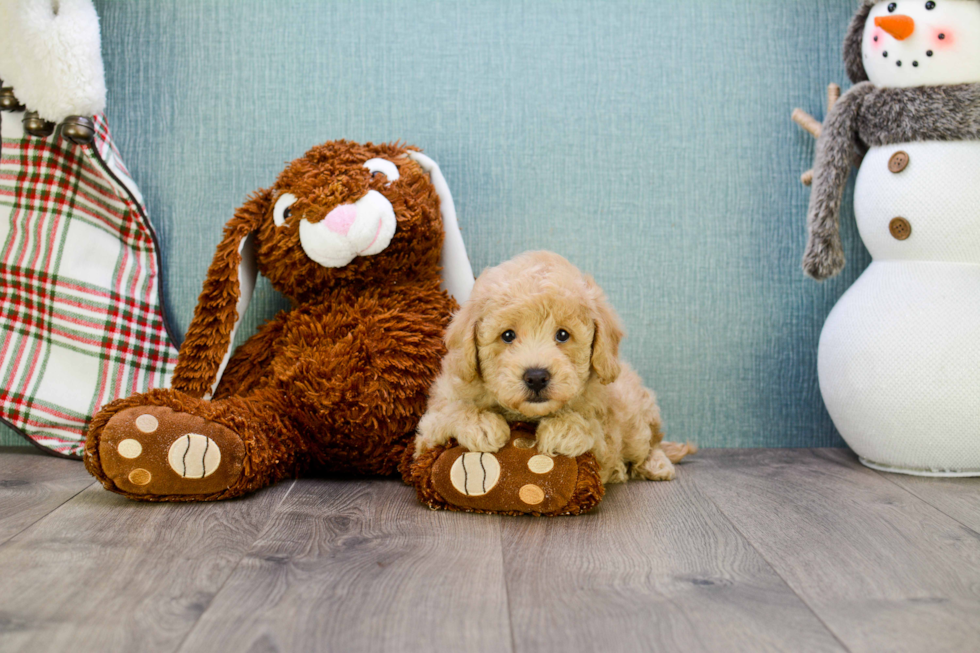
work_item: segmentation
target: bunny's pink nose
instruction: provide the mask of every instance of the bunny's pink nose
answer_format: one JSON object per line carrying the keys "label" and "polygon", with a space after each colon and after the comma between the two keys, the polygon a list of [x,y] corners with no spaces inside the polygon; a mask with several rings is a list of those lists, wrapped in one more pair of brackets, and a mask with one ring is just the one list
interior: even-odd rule
{"label": "bunny's pink nose", "polygon": [[355,206],[351,204],[346,204],[337,207],[328,213],[324,220],[327,227],[332,231],[342,235],[346,235],[355,221],[357,214]]}

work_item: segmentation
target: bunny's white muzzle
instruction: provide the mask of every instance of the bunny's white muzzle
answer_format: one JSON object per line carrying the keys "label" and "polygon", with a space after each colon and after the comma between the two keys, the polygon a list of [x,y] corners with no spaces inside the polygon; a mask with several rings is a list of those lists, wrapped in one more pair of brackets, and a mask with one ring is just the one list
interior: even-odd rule
{"label": "bunny's white muzzle", "polygon": [[384,250],[390,243],[396,229],[396,220],[394,210],[390,202],[378,191],[370,190],[366,195],[352,204],[346,204],[336,207],[322,221],[311,223],[304,219],[300,222],[299,233],[303,251],[315,262],[325,267],[344,267],[357,256],[374,255]]}

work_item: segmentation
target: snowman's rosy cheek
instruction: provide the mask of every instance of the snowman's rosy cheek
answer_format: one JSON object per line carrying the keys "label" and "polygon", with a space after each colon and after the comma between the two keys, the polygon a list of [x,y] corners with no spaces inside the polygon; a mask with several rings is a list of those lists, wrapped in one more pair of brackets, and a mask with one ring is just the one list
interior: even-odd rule
{"label": "snowman's rosy cheek", "polygon": [[935,49],[950,49],[954,44],[955,40],[953,31],[948,28],[933,28],[930,41]]}
{"label": "snowman's rosy cheek", "polygon": [[873,49],[877,51],[884,47],[885,42],[884,35],[884,31],[880,28],[875,28],[872,34],[872,40],[871,45]]}

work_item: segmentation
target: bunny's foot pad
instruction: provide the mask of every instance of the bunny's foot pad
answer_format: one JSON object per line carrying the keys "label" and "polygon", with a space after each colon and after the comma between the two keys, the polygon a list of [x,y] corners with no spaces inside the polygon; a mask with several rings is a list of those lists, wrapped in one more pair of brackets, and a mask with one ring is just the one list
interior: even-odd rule
{"label": "bunny's foot pad", "polygon": [[228,428],[188,413],[177,412],[166,406],[140,406],[119,411],[105,424],[99,443],[99,456],[104,474],[123,493],[139,496],[188,495],[208,495],[228,489],[241,478],[244,465],[245,449],[241,438]]}
{"label": "bunny's foot pad", "polygon": [[471,452],[451,441],[446,445],[425,451],[413,460],[411,450],[407,451],[402,470],[406,481],[416,487],[420,501],[433,509],[514,515],[528,514],[539,516],[575,515],[592,510],[601,500],[604,493],[597,462],[591,452],[575,458],[545,455],[537,452],[533,426],[519,423],[512,426],[511,440],[502,449],[494,453]]}

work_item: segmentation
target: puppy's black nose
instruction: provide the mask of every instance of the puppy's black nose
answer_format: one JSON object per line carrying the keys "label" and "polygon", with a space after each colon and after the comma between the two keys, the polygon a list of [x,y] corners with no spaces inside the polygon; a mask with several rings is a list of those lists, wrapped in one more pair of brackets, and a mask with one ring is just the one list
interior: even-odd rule
{"label": "puppy's black nose", "polygon": [[523,378],[525,384],[532,392],[539,393],[547,386],[550,380],[550,374],[547,369],[539,368],[530,368],[525,371]]}

